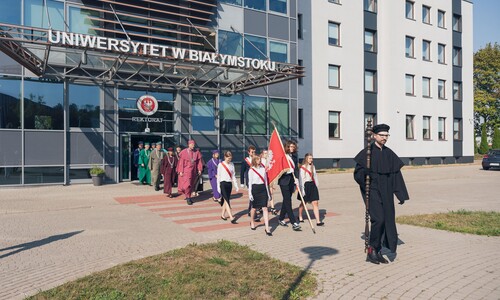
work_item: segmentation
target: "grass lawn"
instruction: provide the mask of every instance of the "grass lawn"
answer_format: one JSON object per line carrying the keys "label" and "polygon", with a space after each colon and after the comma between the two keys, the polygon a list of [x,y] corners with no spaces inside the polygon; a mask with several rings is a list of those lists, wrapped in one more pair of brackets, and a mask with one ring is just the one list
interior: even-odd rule
{"label": "grass lawn", "polygon": [[471,234],[493,236],[500,236],[500,213],[492,211],[491,212],[459,210],[460,211],[452,211],[447,213],[429,214],[397,217],[396,221],[399,223],[431,228]]}
{"label": "grass lawn", "polygon": [[111,268],[62,285],[53,289],[42,292],[27,299],[194,299],[304,299],[314,294],[317,286],[316,277],[296,266],[271,258],[266,255],[229,241],[221,241],[216,243],[198,245],[194,244],[162,254],[134,261]]}

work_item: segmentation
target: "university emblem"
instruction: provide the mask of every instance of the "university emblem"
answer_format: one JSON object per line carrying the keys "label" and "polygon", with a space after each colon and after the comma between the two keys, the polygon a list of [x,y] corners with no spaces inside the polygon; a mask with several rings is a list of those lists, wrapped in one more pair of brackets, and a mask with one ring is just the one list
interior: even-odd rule
{"label": "university emblem", "polygon": [[273,152],[272,150],[268,150],[268,163],[267,170],[271,170],[272,169],[275,162],[275,160],[273,158]]}
{"label": "university emblem", "polygon": [[156,98],[150,95],[142,95],[137,101],[137,107],[140,112],[144,115],[149,116],[153,115],[158,109],[158,102]]}

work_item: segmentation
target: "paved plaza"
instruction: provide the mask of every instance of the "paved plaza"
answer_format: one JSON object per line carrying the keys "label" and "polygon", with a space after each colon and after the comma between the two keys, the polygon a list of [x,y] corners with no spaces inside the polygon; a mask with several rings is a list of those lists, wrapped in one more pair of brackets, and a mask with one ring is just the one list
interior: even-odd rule
{"label": "paved plaza", "polygon": [[[238,193],[232,203],[234,212],[240,217],[237,226],[220,220],[220,206],[210,200],[208,192],[202,193],[193,206],[188,206],[180,198],[168,199],[148,186],[126,183],[96,187],[89,185],[0,188],[0,299],[18,299],[124,262],[160,253],[192,243],[203,243],[226,239],[241,243],[279,259],[298,265],[317,274],[320,284],[316,299],[500,299],[500,238],[454,233],[398,224],[400,243],[397,256],[388,255],[392,262],[386,265],[374,265],[366,262],[363,250],[364,210],[359,190],[352,178],[352,173],[320,174],[320,208],[325,217],[325,226],[317,229],[314,235],[305,222],[302,232],[294,232],[291,228],[277,227],[276,217],[272,223],[274,237],[266,237],[263,226],[254,231],[249,230],[249,219],[246,215],[247,200],[245,191]],[[472,165],[407,168],[403,171],[411,199],[402,206],[397,206],[397,215],[439,212],[462,209],[500,211],[500,171],[482,171],[479,164]],[[281,201],[280,192],[275,192],[276,200]]]}

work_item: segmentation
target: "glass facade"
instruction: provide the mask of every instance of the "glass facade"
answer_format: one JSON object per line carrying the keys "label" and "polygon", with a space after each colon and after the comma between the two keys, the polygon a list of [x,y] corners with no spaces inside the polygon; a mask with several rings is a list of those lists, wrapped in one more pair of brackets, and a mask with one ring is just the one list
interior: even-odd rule
{"label": "glass facade", "polygon": [[215,131],[215,96],[206,95],[198,94],[192,94],[192,107],[191,122],[193,131]]}
{"label": "glass facade", "polygon": [[249,35],[245,35],[244,50],[244,56],[246,57],[260,59],[266,59],[267,55],[267,39],[265,38]]}
{"label": "glass facade", "polygon": [[4,0],[0,1],[0,19],[2,23],[14,24],[19,25],[21,24],[21,6],[22,2],[18,0]]}
{"label": "glass facade", "polygon": [[0,77],[0,128],[13,129],[21,129],[21,79],[9,79],[5,77]]}
{"label": "glass facade", "polygon": [[219,53],[224,54],[240,56],[244,55],[243,54],[243,37],[239,33],[221,30],[219,30],[218,35],[218,45]]}
{"label": "glass facade", "polygon": [[24,24],[28,26],[46,28],[51,28],[55,30],[65,30],[64,17],[64,2],[52,0],[24,0]]}
{"label": "glass facade", "polygon": [[262,97],[252,96],[246,96],[245,99],[245,134],[267,134],[267,130],[266,126],[267,122],[267,113],[266,98]]}
{"label": "glass facade", "polygon": [[269,127],[271,131],[275,127],[272,125],[275,125],[281,135],[289,135],[289,123],[290,125],[289,118],[289,101],[286,99],[282,99],[270,98],[269,109],[270,119],[271,123]]}
{"label": "glass facade", "polygon": [[242,111],[243,107],[242,99],[243,99],[241,95],[225,96],[220,95],[219,99],[220,115],[219,114],[220,122],[220,130],[221,134],[243,134],[243,115]]}
{"label": "glass facade", "polygon": [[99,128],[100,124],[99,120],[100,114],[100,88],[97,86],[69,84],[69,123],[70,127],[91,128]]}
{"label": "glass facade", "polygon": [[271,61],[282,62],[288,62],[288,45],[284,43],[272,41],[270,41],[269,45],[270,49],[270,53],[269,57]]}
{"label": "glass facade", "polygon": [[64,130],[64,125],[63,91],[63,84],[32,80],[25,80],[24,85],[24,129],[31,129],[56,130]]}
{"label": "glass facade", "polygon": [[265,11],[266,9],[266,4],[267,0],[244,0],[244,5],[247,9],[248,8]]}

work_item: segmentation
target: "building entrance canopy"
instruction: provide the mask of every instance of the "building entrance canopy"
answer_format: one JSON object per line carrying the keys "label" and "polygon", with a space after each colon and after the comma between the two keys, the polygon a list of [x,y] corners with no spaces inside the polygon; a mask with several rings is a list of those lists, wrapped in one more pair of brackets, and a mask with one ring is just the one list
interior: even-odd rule
{"label": "building entrance canopy", "polygon": [[190,92],[231,94],[284,81],[295,79],[304,76],[303,67],[292,64],[232,56],[202,51],[184,49],[138,42],[56,31],[45,29],[0,23],[0,50],[34,73],[36,76],[61,80],[67,78],[117,84],[125,86],[158,89],[190,90]]}

